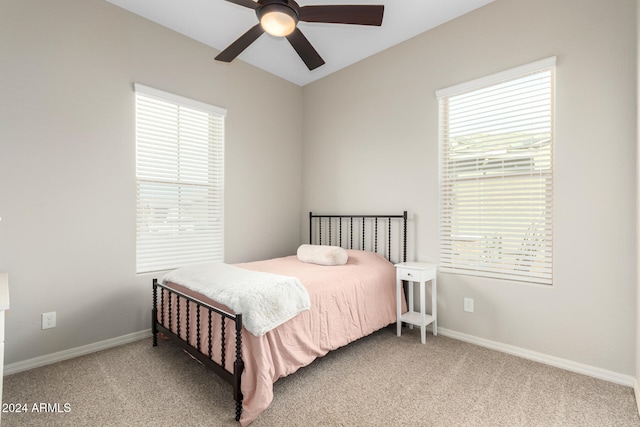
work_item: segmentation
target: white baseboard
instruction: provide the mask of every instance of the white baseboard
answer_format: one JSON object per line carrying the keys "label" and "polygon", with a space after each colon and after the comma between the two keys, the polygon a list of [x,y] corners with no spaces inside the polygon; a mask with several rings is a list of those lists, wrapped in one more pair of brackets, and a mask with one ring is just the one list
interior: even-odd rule
{"label": "white baseboard", "polygon": [[640,390],[634,377],[599,368],[560,358],[536,352],[522,348],[489,340],[451,330],[444,328],[438,327],[438,333],[448,337],[517,356],[563,369],[634,388],[637,402],[640,395]]}
{"label": "white baseboard", "polygon": [[71,349],[58,352],[15,363],[9,364],[4,366],[4,375],[8,375],[47,365],[69,359],[125,344],[152,336],[151,329],[148,329],[130,334]]}

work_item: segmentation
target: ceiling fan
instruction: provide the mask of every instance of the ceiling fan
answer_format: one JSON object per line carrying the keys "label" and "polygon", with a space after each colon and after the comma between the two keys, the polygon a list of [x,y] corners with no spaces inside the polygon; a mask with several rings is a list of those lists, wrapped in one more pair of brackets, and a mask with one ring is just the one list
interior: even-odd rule
{"label": "ceiling fan", "polygon": [[382,22],[384,9],[384,5],[332,5],[300,6],[293,0],[225,0],[255,10],[259,22],[220,53],[215,59],[221,61],[230,62],[234,59],[265,32],[277,37],[286,37],[310,71],[326,63],[296,25],[299,21],[308,22],[380,26]]}

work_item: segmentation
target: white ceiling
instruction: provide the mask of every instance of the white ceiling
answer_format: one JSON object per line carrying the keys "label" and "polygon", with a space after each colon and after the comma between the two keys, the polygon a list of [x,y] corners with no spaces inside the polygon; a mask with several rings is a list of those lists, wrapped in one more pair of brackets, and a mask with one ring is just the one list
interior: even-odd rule
{"label": "white ceiling", "polygon": [[[493,1],[488,0],[296,0],[300,6],[329,4],[384,4],[385,8],[382,27],[298,22],[298,26],[326,63],[313,71],[309,71],[287,40],[264,34],[227,66],[233,67],[235,62],[241,60],[301,86],[321,78],[390,47]],[[105,0],[221,51],[258,22],[254,10],[223,0]]]}

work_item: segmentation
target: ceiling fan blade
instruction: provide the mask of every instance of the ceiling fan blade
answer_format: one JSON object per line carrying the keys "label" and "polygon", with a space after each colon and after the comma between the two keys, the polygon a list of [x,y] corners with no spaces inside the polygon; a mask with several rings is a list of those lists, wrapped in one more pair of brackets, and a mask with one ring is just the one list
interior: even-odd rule
{"label": "ceiling fan blade", "polygon": [[313,70],[324,64],[325,62],[308,40],[297,27],[293,32],[286,37],[290,43],[307,66],[309,70]]}
{"label": "ceiling fan blade", "polygon": [[265,32],[259,23],[254,26],[236,40],[218,55],[214,59],[225,62],[230,62],[234,59],[241,53],[259,37]]}
{"label": "ceiling fan blade", "polygon": [[299,20],[307,22],[332,23],[381,26],[384,12],[384,5],[319,5],[317,6],[304,6],[299,9]]}
{"label": "ceiling fan blade", "polygon": [[226,0],[226,1],[250,8],[255,9],[261,5],[252,0]]}

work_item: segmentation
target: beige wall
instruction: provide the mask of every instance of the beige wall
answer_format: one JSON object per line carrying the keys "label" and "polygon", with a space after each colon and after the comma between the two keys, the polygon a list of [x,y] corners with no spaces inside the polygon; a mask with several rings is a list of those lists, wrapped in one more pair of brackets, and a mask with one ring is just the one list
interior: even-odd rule
{"label": "beige wall", "polygon": [[[635,142],[636,100],[635,1],[565,0],[499,0],[328,77],[304,87],[303,211],[410,211],[411,259],[437,261],[438,257],[438,109],[436,90],[551,56],[557,56],[554,222],[554,286],[540,286],[444,274],[439,277],[439,325],[448,330],[635,377],[635,198]],[[463,297],[475,299],[475,314],[463,312]]]}
{"label": "beige wall", "polygon": [[[230,65],[214,61],[216,51],[100,0],[4,0],[0,2],[0,218],[0,270],[9,272],[11,307],[6,320],[6,363],[8,364],[144,330],[150,327],[151,275],[135,275],[135,195],[134,96],[132,84],[136,82],[226,108],[226,179],[225,245],[227,262],[243,261],[292,253],[300,240],[302,88],[238,61]],[[41,312],[57,311],[57,328],[43,331],[40,327]],[[270,114],[275,110],[287,119],[287,126],[280,126],[280,118]]]}

